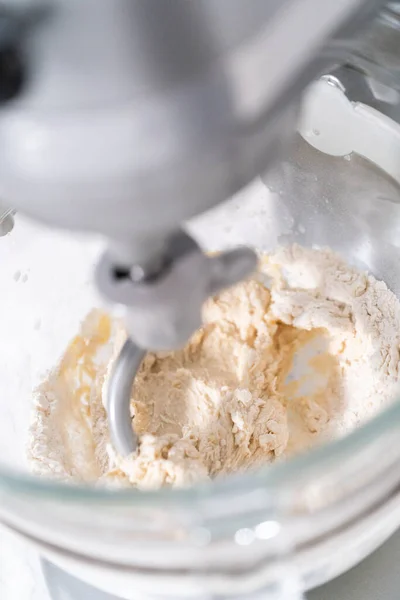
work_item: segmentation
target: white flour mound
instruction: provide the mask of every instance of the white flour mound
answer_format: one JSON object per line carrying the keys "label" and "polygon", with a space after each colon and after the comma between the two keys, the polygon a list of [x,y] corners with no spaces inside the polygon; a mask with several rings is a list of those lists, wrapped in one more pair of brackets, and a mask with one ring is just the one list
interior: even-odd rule
{"label": "white flour mound", "polygon": [[251,468],[301,452],[323,442],[346,434],[384,408],[394,396],[399,378],[400,302],[384,283],[351,267],[330,250],[310,250],[295,245],[261,258],[259,274],[209,300],[204,307],[204,325],[181,351],[147,355],[136,378],[132,392],[131,413],[140,442],[137,452],[125,458],[116,455],[109,442],[104,400],[110,369],[126,334],[121,325],[98,311],[93,311],[86,319],[78,336],[72,341],[60,363],[36,392],[29,451],[30,463],[35,474],[66,480],[151,488],[163,486],[187,486],[197,481]]}

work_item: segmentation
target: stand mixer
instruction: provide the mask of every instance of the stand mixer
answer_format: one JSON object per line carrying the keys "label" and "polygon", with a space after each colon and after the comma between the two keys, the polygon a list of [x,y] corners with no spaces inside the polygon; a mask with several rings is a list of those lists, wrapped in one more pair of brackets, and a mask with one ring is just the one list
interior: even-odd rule
{"label": "stand mixer", "polygon": [[[109,387],[108,414],[111,437],[118,453],[129,454],[137,444],[129,415],[129,395],[135,374],[145,352],[180,347],[201,323],[201,306],[206,297],[247,276],[256,266],[256,255],[250,248],[238,248],[209,258],[182,225],[186,220],[226,200],[281,156],[296,127],[301,93],[309,83],[323,74],[333,73],[354,101],[367,96],[379,105],[379,110],[397,119],[389,91],[399,73],[383,64],[390,54],[369,53],[377,39],[389,39],[391,18],[396,19],[396,9],[375,0],[342,0],[322,6],[320,0],[257,1],[139,2],[116,0],[60,0],[47,5],[21,4],[17,7],[4,6],[0,42],[2,104],[0,112],[0,142],[4,152],[0,166],[1,195],[7,205],[52,226],[101,234],[106,244],[94,275],[101,294],[113,304],[122,307],[129,337],[116,363]],[[379,84],[369,78],[376,74]]]}
{"label": "stand mixer", "polygon": [[354,44],[347,41],[373,18],[384,3],[373,0],[342,0],[322,5],[320,0],[261,1],[211,1],[135,2],[124,0],[62,0],[48,4],[3,8],[1,18],[1,83],[3,102],[0,118],[0,141],[3,151],[0,175],[3,196],[12,207],[54,226],[95,232],[107,237],[107,248],[99,262],[96,275],[99,289],[109,301],[126,307],[125,320],[130,337],[122,351],[110,383],[108,411],[112,438],[117,450],[124,455],[133,451],[137,444],[129,422],[129,394],[135,373],[145,351],[180,347],[201,324],[201,306],[207,297],[247,276],[256,266],[256,256],[250,249],[237,249],[218,257],[206,257],[196,242],[179,228],[184,220],[229,198],[275,160],[295,129],[300,93],[309,82],[348,58]]}

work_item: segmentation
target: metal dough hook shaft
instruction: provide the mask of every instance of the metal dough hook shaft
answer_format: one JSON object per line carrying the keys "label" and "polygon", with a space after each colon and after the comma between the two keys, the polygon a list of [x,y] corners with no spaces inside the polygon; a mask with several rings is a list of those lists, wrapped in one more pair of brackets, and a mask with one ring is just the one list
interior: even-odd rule
{"label": "metal dough hook shaft", "polygon": [[122,456],[126,456],[135,451],[137,447],[137,437],[132,427],[130,411],[130,404],[132,388],[135,376],[145,355],[145,351],[136,346],[129,337],[124,344],[116,361],[112,371],[109,383],[107,405],[109,430],[112,443],[117,452]]}

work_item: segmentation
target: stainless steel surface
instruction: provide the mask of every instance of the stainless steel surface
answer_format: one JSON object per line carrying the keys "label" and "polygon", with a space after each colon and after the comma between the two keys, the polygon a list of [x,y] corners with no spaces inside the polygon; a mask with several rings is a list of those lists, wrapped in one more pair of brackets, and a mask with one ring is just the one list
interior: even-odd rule
{"label": "stainless steel surface", "polygon": [[395,5],[385,9],[355,46],[349,63],[341,66],[332,72],[341,82],[349,100],[363,103],[377,110],[381,113],[400,123],[400,6],[397,2],[397,10]]}
{"label": "stainless steel surface", "polygon": [[350,64],[358,69],[368,77],[387,87],[388,92],[391,89],[400,90],[400,58],[399,54],[400,34],[400,2],[390,4],[380,13],[379,17],[372,24],[354,47],[351,55]]}
{"label": "stainless steel surface", "polygon": [[[382,114],[386,115],[400,124],[400,92],[391,88],[387,88],[382,84],[366,76],[363,72],[348,65],[333,71],[333,76],[339,80],[349,100],[355,102],[360,102],[377,110]],[[400,28],[399,30],[399,45],[400,43]],[[399,57],[399,68],[400,66],[400,55]]]}
{"label": "stainless steel surface", "polygon": [[388,4],[370,24],[363,35],[343,41],[349,55],[337,63],[340,65],[331,71],[342,83],[350,100],[356,102],[362,102],[395,120],[399,123],[400,117],[399,109],[400,73],[400,2]]}

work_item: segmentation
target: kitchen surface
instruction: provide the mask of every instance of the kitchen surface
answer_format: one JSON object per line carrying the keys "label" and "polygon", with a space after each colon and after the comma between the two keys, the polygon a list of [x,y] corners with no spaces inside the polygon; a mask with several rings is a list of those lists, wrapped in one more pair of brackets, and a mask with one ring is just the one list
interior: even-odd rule
{"label": "kitchen surface", "polygon": [[0,599],[5,600],[49,600],[49,596],[47,592],[40,568],[40,564],[37,552],[33,549],[28,547],[25,541],[20,540],[15,536],[2,527],[0,530]]}

